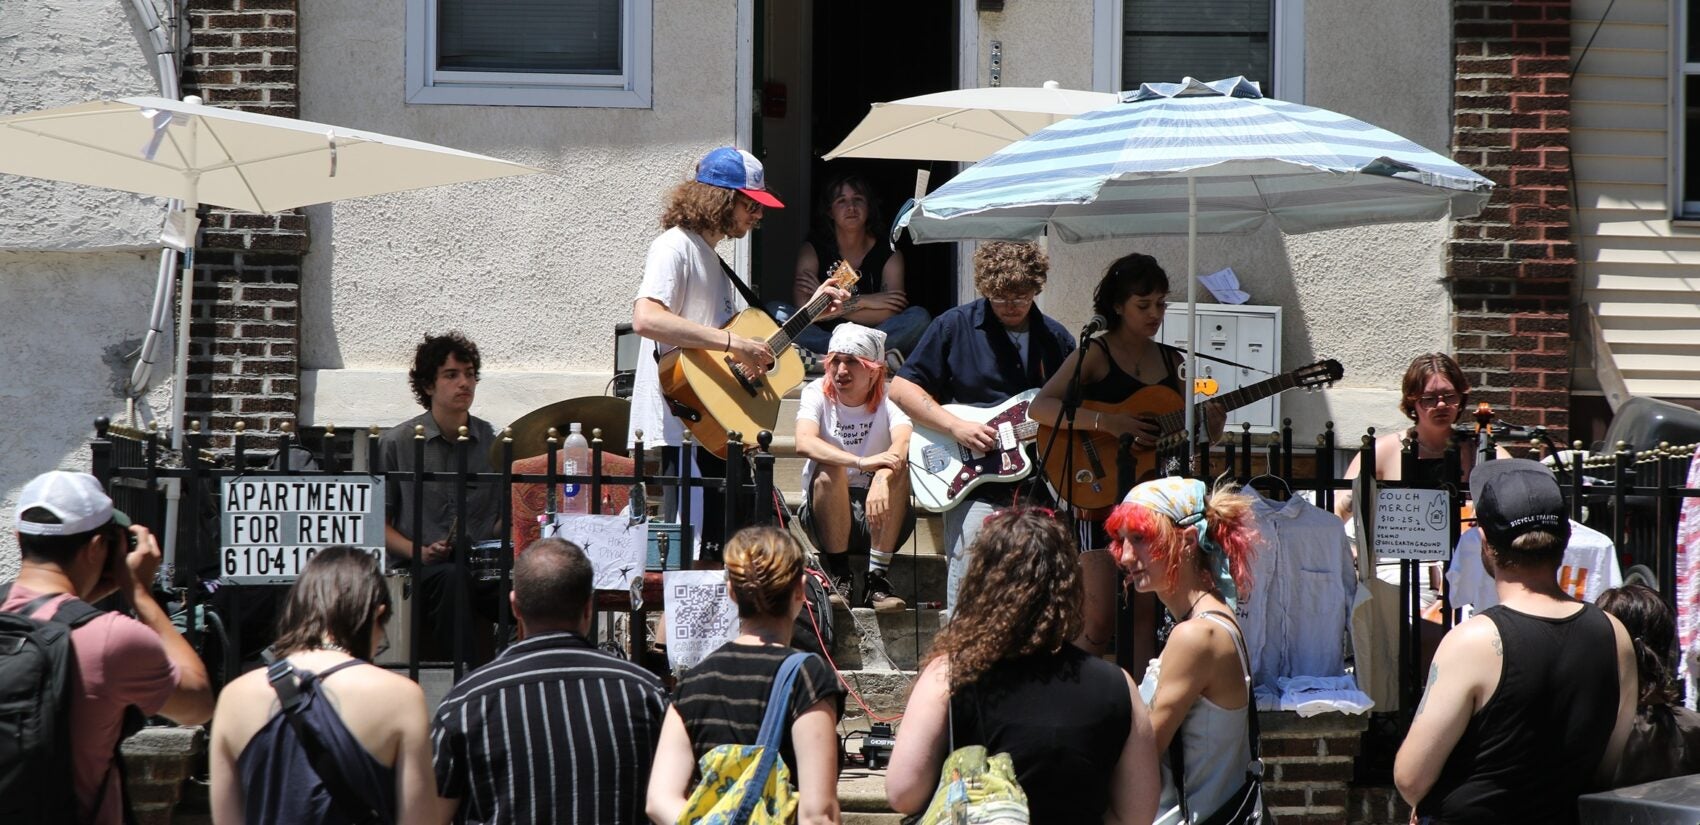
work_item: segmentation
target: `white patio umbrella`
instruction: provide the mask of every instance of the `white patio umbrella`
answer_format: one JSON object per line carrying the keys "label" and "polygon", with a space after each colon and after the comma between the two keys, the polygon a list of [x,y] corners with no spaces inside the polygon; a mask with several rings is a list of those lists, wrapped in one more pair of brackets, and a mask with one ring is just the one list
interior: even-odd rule
{"label": "white patio umbrella", "polygon": [[464,182],[531,174],[542,170],[494,158],[427,143],[317,123],[202,105],[194,96],[181,102],[157,97],[131,97],[0,117],[0,172],[171,198],[183,205],[168,223],[162,241],[184,251],[180,297],[179,337],[172,421],[175,447],[181,442],[195,230],[193,215],[201,203],[263,214],[337,200]]}
{"label": "white patio umbrella", "polygon": [[[1237,77],[1206,83],[1187,77],[1180,83],[1144,84],[1116,105],[1052,125],[993,154],[903,210],[893,224],[893,239],[906,227],[916,242],[986,239],[1029,240],[1051,233],[1067,242],[1152,235],[1188,235],[1188,376],[1196,375],[1196,238],[1199,233],[1248,233],[1271,221],[1289,234],[1380,223],[1472,217],[1487,203],[1493,182],[1392,132],[1334,112],[1262,97],[1256,83]],[[1195,425],[1191,400],[1185,407],[1189,448]]]}
{"label": "white patio umbrella", "polygon": [[1065,89],[1052,80],[1039,87],[992,87],[954,90],[871,104],[870,112],[839,145],[822,157],[827,160],[845,157],[975,162],[1032,133],[1068,118],[1117,103],[1115,94]]}

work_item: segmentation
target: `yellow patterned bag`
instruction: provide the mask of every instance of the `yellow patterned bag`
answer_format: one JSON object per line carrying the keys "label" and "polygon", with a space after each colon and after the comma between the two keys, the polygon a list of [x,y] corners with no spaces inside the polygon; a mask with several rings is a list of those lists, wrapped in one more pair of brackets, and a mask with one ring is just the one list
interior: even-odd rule
{"label": "yellow patterned bag", "polygon": [[920,821],[920,825],[1027,825],[1030,821],[1027,799],[1017,780],[1011,759],[1007,753],[988,756],[986,747],[975,745],[962,747],[951,752],[943,765],[939,785],[929,806]]}
{"label": "yellow patterned bag", "polygon": [[795,819],[798,802],[787,766],[779,757],[784,732],[791,689],[808,653],[798,652],[790,655],[782,664],[776,676],[755,745],[721,745],[704,754],[699,761],[700,779],[677,822],[713,825],[790,825]]}

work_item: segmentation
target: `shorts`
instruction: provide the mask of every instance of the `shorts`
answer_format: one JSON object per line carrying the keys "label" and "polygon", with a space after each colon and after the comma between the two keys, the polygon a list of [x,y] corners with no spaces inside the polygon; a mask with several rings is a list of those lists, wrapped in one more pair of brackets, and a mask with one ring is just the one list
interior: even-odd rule
{"label": "shorts", "polygon": [[[871,546],[871,537],[867,522],[866,509],[867,487],[854,487],[849,487],[851,522],[847,547],[853,553],[869,553]],[[814,523],[811,502],[805,498],[799,513],[800,522],[821,551],[825,552]],[[894,551],[910,540],[916,523],[916,507],[908,506]]]}

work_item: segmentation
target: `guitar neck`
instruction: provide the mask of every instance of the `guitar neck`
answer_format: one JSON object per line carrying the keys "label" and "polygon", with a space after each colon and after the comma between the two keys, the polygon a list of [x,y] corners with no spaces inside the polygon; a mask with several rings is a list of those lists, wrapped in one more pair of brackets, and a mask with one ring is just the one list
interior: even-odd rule
{"label": "guitar neck", "polygon": [[796,337],[813,324],[815,319],[831,302],[830,296],[823,294],[817,296],[807,305],[799,309],[772,335],[766,340],[775,356],[779,355],[788,347],[792,345]]}
{"label": "guitar neck", "polygon": [[[1195,420],[1203,420],[1204,412],[1203,408],[1206,403],[1215,403],[1230,411],[1256,402],[1297,386],[1297,380],[1294,373],[1285,373],[1233,391],[1205,402],[1194,403]],[[1158,417],[1157,422],[1160,434],[1185,433],[1184,408]]]}

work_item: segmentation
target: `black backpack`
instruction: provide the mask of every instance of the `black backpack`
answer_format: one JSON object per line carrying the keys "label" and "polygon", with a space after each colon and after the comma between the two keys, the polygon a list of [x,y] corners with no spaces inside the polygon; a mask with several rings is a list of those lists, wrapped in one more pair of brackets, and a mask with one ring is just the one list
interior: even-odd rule
{"label": "black backpack", "polygon": [[[37,597],[17,612],[0,611],[0,823],[70,823],[76,820],[77,802],[73,791],[69,702],[76,660],[72,650],[71,631],[104,613],[74,597],[63,603],[51,620],[37,620],[29,617],[60,593]],[[10,595],[11,583],[0,586],[0,604]]]}

